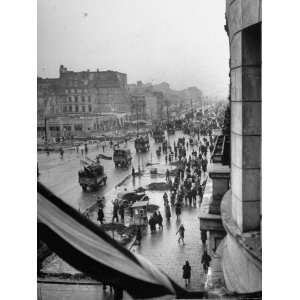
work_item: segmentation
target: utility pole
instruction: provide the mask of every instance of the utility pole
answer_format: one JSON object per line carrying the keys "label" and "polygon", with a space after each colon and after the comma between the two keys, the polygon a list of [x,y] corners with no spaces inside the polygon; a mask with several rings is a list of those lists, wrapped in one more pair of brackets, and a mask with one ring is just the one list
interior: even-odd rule
{"label": "utility pole", "polygon": [[46,115],[44,119],[45,133],[45,142],[47,145],[48,140],[47,135],[47,119]]}
{"label": "utility pole", "polygon": [[137,97],[135,102],[136,108],[136,120],[137,124],[136,122],[137,126],[137,137],[138,135],[138,129],[139,131],[138,122],[138,102]]}

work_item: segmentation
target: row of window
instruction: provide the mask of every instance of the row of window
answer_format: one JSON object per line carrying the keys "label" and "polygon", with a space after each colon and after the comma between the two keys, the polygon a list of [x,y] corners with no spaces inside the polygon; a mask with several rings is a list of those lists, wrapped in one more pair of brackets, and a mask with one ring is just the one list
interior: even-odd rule
{"label": "row of window", "polygon": [[65,92],[66,94],[78,92],[76,93],[88,93],[88,89],[65,89]]}
{"label": "row of window", "polygon": [[[119,94],[123,91],[118,87],[104,87],[102,88],[97,88],[98,93],[101,94]],[[87,89],[75,89],[71,88],[73,89],[65,89],[65,93],[68,94],[75,94],[73,93],[82,94],[86,94],[90,91]]]}
{"label": "row of window", "polygon": [[64,106],[63,108],[63,112],[92,112],[92,107],[90,104],[87,108],[87,111],[85,106],[81,106],[81,110],[80,111],[80,106],[76,105],[77,106],[68,105],[70,106]]}
{"label": "row of window", "polygon": [[68,98],[68,102],[73,102],[73,98],[75,103],[77,103],[81,98],[81,102],[85,102],[87,100],[89,102],[91,102],[91,96],[76,96],[72,97],[74,96],[69,96]]}

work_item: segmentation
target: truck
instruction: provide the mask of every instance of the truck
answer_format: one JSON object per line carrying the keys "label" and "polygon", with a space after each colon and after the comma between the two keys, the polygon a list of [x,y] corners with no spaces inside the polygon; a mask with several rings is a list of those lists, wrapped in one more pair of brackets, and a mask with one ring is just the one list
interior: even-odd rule
{"label": "truck", "polygon": [[164,133],[164,131],[160,128],[157,127],[153,132],[153,136],[155,143],[162,143],[165,138]]}
{"label": "truck", "polygon": [[119,167],[123,168],[124,167],[129,167],[129,164],[130,166],[132,160],[131,151],[128,149],[115,149],[113,155],[113,160],[116,168]]}
{"label": "truck", "polygon": [[148,152],[150,148],[149,139],[149,137],[147,136],[138,136],[135,140],[135,146],[136,152]]}
{"label": "truck", "polygon": [[99,162],[95,162],[93,161],[91,162],[83,162],[83,169],[78,172],[79,182],[80,186],[81,186],[83,191],[92,190],[96,190],[98,189],[100,185],[106,185],[107,177],[107,176],[104,172],[104,168]]}

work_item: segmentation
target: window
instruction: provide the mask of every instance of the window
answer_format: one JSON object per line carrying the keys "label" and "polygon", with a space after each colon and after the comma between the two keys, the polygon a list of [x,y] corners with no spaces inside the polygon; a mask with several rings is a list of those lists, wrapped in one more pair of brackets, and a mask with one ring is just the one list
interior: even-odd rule
{"label": "window", "polygon": [[68,94],[69,90],[67,89],[65,89],[65,93]]}
{"label": "window", "polygon": [[71,89],[71,92],[74,93],[75,92],[74,89]]}
{"label": "window", "polygon": [[89,112],[92,112],[92,106],[90,105],[87,107],[89,108]]}
{"label": "window", "polygon": [[75,96],[75,101],[77,104],[78,100],[78,96]]}
{"label": "window", "polygon": [[65,105],[63,108],[63,112],[67,112],[67,107]]}
{"label": "window", "polygon": [[85,102],[85,96],[82,96],[82,102]]}
{"label": "window", "polygon": [[88,102],[91,102],[91,96],[88,96]]}
{"label": "window", "polygon": [[82,112],[85,112],[85,106],[82,106]]}
{"label": "window", "polygon": [[68,101],[71,102],[72,102],[72,97],[68,97]]}
{"label": "window", "polygon": [[81,93],[81,89],[77,89],[77,93]]}
{"label": "window", "polygon": [[78,112],[79,110],[79,108],[77,104],[75,107],[75,112]]}
{"label": "window", "polygon": [[70,104],[69,108],[69,112],[72,112],[72,106]]}

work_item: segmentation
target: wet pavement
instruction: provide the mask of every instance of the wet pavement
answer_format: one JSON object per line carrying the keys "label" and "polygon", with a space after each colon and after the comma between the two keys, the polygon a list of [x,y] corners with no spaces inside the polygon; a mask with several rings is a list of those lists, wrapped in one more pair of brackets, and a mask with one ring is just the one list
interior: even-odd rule
{"label": "wet pavement", "polygon": [[[63,159],[61,159],[59,153],[51,153],[49,156],[45,153],[38,153],[38,161],[40,173],[39,181],[45,185],[69,204],[76,208],[83,211],[96,202],[96,196],[101,196],[108,193],[121,181],[127,176],[131,174],[131,167],[127,168],[115,168],[114,164],[112,160],[100,160],[108,177],[106,186],[101,186],[98,191],[87,192],[83,192],[78,182],[78,172],[81,168],[80,160],[85,159],[80,154],[73,150],[65,151]],[[154,143],[154,141],[151,137],[150,142],[151,152],[137,154],[134,148],[134,143],[131,139],[127,144],[127,148],[130,149],[133,157],[132,164],[137,171],[139,163],[143,170],[147,163],[161,163],[165,164],[163,155],[159,158],[157,157],[155,152],[159,145]],[[111,157],[114,151],[108,147],[105,148],[105,152],[103,152],[101,146],[98,150],[96,146],[96,144],[89,145],[89,151],[87,155],[90,159],[95,159],[96,155],[100,153]],[[178,132],[176,136],[182,136],[182,133]],[[175,140],[173,135],[170,140],[171,141]],[[121,146],[125,146],[124,142]]]}
{"label": "wet pavement", "polygon": [[[173,206],[171,212],[172,216],[169,224],[166,222],[163,201],[163,195],[164,191],[148,191],[146,192],[150,199],[149,203],[158,205],[161,213],[164,219],[163,223],[164,228],[151,234],[148,226],[144,232],[140,246],[134,246],[130,251],[143,255],[165,272],[178,283],[183,285],[182,272],[182,267],[187,259],[192,267],[190,290],[204,290],[205,277],[201,263],[202,249],[198,215],[199,217],[200,205],[198,195],[196,206],[183,206],[182,211],[181,218],[177,221]],[[105,195],[106,201],[104,210],[105,218],[105,222],[111,222],[112,214],[112,201],[120,191],[136,189],[141,186],[145,187],[152,182],[165,182],[165,176],[156,176],[150,175],[150,167],[146,167],[146,162],[159,163],[161,164],[153,166],[158,168],[159,173],[164,174],[166,168],[173,169],[170,165],[166,163],[163,155],[159,158],[156,156],[155,151],[159,145],[154,143],[151,138],[151,151],[140,156],[141,163],[145,172],[144,176],[132,178],[131,175],[120,187],[116,188],[116,185],[131,172],[131,168],[127,169],[115,169],[112,161],[106,161],[102,160],[108,177],[107,186],[101,189],[97,192],[82,192],[78,182],[77,173],[80,166],[80,156],[75,153],[66,153],[63,163],[58,154],[51,154],[49,158],[44,154],[39,155],[39,164],[42,175],[40,179],[43,183],[60,196],[67,202],[77,208],[85,209],[95,202],[96,195]],[[185,245],[178,244],[176,233],[181,222],[185,228]],[[211,193],[211,181],[208,179],[204,196],[203,202],[207,203]],[[132,149],[133,159],[133,165],[137,170],[138,160],[138,156],[133,149],[133,142],[128,142],[128,147]],[[176,132],[175,136],[170,136],[169,142],[173,146],[174,139],[184,136],[181,132]],[[101,151],[94,149],[90,151],[89,157],[94,158]],[[91,219],[96,222],[97,213],[95,209],[90,215]],[[127,224],[129,218],[128,214],[125,219]],[[203,174],[202,182],[207,175]],[[191,149],[188,149],[187,157],[190,153]],[[170,194],[168,190],[167,192],[170,200]],[[109,151],[104,153],[109,155]],[[90,299],[100,299],[98,297]]]}

